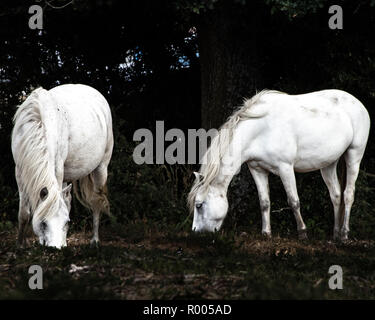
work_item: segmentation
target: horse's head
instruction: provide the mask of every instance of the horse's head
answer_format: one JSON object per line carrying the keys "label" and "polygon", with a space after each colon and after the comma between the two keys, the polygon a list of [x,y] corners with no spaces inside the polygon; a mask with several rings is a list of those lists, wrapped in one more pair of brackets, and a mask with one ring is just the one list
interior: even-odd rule
{"label": "horse's head", "polygon": [[194,201],[194,218],[192,228],[192,230],[197,232],[206,231],[212,232],[219,231],[226,216],[228,209],[228,203],[226,195],[221,188],[210,185],[207,190],[198,189]]}
{"label": "horse's head", "polygon": [[[45,219],[39,220],[33,220],[33,228],[35,233],[39,238],[40,244],[52,247],[60,248],[67,245],[66,243],[66,239],[68,227],[70,208],[71,210],[71,193],[70,193],[72,185],[70,184],[65,187],[59,195],[57,201],[58,201],[57,210],[51,214],[48,215]],[[45,201],[48,196],[48,190],[45,188],[43,188],[40,193],[40,201]]]}

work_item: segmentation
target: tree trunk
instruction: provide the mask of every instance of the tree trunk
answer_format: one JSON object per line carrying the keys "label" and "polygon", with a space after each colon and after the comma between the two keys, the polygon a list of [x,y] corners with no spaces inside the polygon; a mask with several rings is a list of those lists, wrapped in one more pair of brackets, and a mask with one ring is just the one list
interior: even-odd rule
{"label": "tree trunk", "polygon": [[[242,5],[235,1],[224,1],[218,1],[213,10],[209,10],[202,16],[198,25],[199,50],[201,65],[201,124],[204,129],[219,128],[232,113],[235,108],[242,105],[244,98],[249,98],[259,91],[263,89],[263,79],[261,75],[262,62],[261,46],[263,35],[262,27],[265,23],[266,14],[264,9],[257,0],[247,1],[247,5]],[[233,178],[228,196],[230,205],[229,215],[230,217],[227,221],[235,224],[239,221],[241,216],[245,219],[249,219],[249,212],[258,212],[255,186],[247,169],[242,167],[241,173]]]}
{"label": "tree trunk", "polygon": [[241,5],[233,1],[219,1],[212,10],[208,10],[201,18],[198,26],[199,48],[201,67],[201,115],[202,127],[206,129],[220,127],[236,107],[242,104],[244,98],[252,96],[258,90],[263,89],[260,72],[259,53],[257,34],[259,33],[261,18],[254,4]]}

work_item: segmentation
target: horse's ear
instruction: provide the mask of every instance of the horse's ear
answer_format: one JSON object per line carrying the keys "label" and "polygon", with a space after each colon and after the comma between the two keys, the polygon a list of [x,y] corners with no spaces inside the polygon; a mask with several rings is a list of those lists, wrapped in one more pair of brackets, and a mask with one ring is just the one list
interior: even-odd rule
{"label": "horse's ear", "polygon": [[69,185],[65,187],[62,191],[64,197],[68,197],[70,193],[72,188],[72,184],[70,183]]}
{"label": "horse's ear", "polygon": [[47,197],[48,195],[48,190],[45,186],[40,192],[40,197],[43,202]]}

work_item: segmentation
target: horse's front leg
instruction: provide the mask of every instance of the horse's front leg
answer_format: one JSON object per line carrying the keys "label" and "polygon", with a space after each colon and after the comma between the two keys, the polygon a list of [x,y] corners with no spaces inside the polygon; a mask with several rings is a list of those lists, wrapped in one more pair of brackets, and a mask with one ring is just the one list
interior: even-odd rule
{"label": "horse's front leg", "polygon": [[271,237],[270,211],[270,198],[269,193],[268,174],[265,170],[252,168],[248,162],[247,164],[249,169],[255,182],[257,188],[260,205],[261,212],[262,216],[262,234],[268,237]]}
{"label": "horse's front leg", "polygon": [[19,247],[24,247],[26,244],[26,235],[25,233],[28,222],[29,224],[30,214],[30,210],[28,201],[25,195],[21,190],[22,190],[22,185],[20,175],[18,169],[16,165],[15,173],[19,194],[19,201],[18,222],[18,232],[17,243]]}
{"label": "horse's front leg", "polygon": [[26,237],[25,232],[30,216],[29,208],[28,207],[27,202],[21,192],[20,193],[19,209],[18,216],[18,239],[17,239],[19,248],[20,247],[24,247],[26,244]]}
{"label": "horse's front leg", "polygon": [[297,226],[297,230],[299,235],[299,239],[304,240],[302,239],[307,239],[306,227],[302,218],[300,211],[300,203],[297,190],[295,177],[293,165],[285,164],[279,167],[279,174],[286,192],[289,206],[292,208],[296,220]]}
{"label": "horse's front leg", "polygon": [[93,211],[93,236],[89,243],[92,245],[98,245],[99,243],[99,233],[100,215],[100,210],[96,208]]}

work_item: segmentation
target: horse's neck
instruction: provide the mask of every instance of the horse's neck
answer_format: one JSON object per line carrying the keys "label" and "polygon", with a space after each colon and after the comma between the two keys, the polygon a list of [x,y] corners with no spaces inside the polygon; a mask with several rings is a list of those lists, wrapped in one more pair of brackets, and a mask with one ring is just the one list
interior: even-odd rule
{"label": "horse's neck", "polygon": [[[50,195],[47,199],[55,199],[59,187],[56,180],[55,171],[56,142],[58,135],[52,139],[50,137],[56,127],[56,122],[49,120],[54,118],[49,115],[52,110],[48,110],[50,101],[44,99],[47,91],[40,89],[27,101],[32,105],[25,104],[25,108],[21,109],[15,128],[17,136],[15,148],[18,150],[16,162],[22,184],[22,189],[28,197],[33,214],[38,215],[41,210],[37,209],[40,197],[40,190],[46,187]],[[20,125],[24,125],[27,119],[28,131],[18,130]],[[52,201],[49,200],[42,203],[49,203]]]}
{"label": "horse's neck", "polygon": [[47,90],[43,90],[43,92],[39,93],[39,98],[41,106],[41,111],[42,119],[45,131],[46,141],[48,149],[50,160],[54,162],[55,158],[58,153],[57,147],[61,144],[63,139],[62,128],[62,123],[63,119],[62,115],[63,111],[58,105],[54,98]]}
{"label": "horse's neck", "polygon": [[[247,129],[243,127],[234,133],[231,141],[228,146],[227,150],[225,151],[221,160],[219,173],[215,179],[213,180],[212,185],[222,190],[226,193],[229,185],[234,176],[234,175],[238,174],[241,168],[242,164],[248,160],[244,158],[244,148],[248,147],[241,144],[241,141],[244,140],[251,141],[252,137],[252,130]],[[242,139],[245,134],[246,139]]]}

